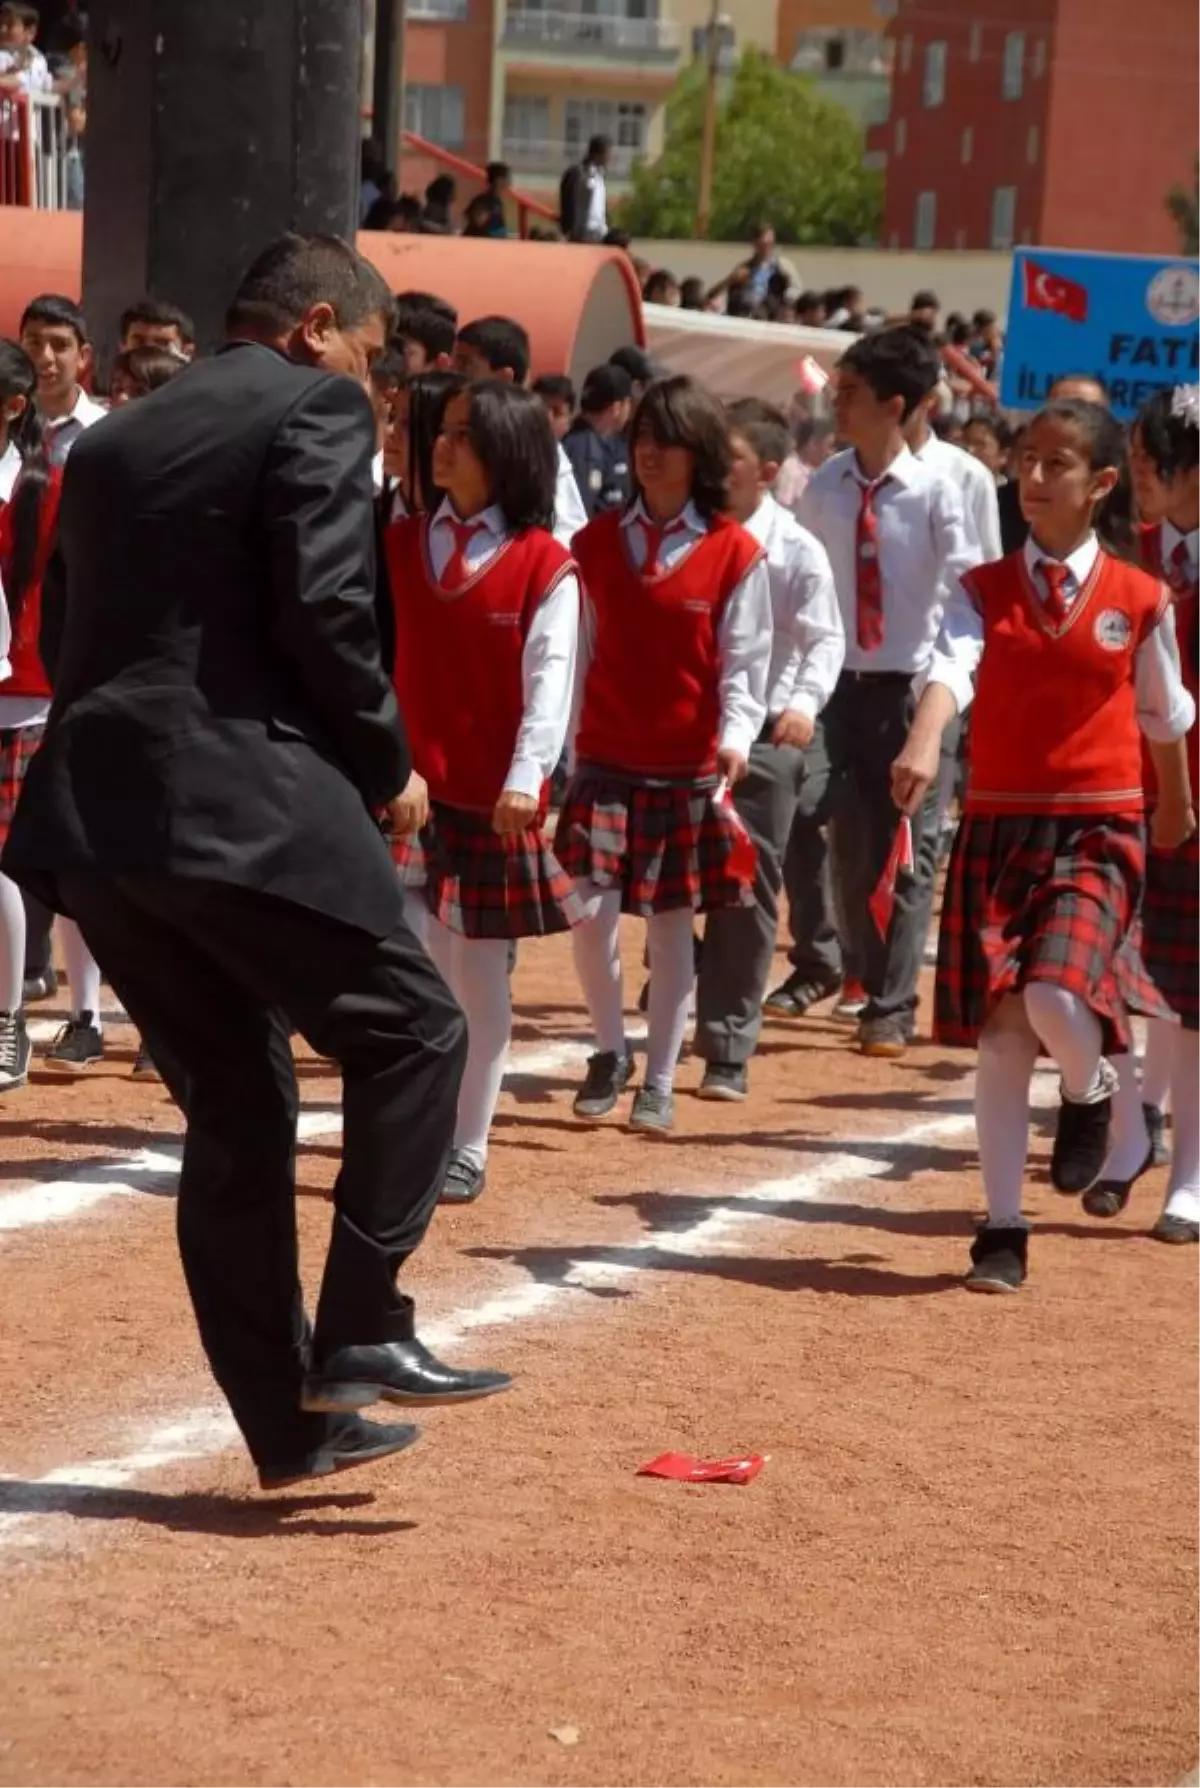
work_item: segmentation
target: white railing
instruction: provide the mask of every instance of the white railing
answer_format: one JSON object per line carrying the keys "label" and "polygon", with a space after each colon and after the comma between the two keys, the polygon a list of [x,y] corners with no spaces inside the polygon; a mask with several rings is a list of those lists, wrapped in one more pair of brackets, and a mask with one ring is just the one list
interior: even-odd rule
{"label": "white railing", "polygon": [[0,94],[0,203],[44,209],[65,209],[82,203],[82,180],[71,176],[80,172],[79,146],[70,139],[65,105],[60,94],[35,92],[31,94]]}
{"label": "white railing", "polygon": [[[503,159],[516,171],[529,173],[560,174],[582,157],[582,146],[561,141],[541,141],[505,136],[502,146]],[[625,146],[612,146],[606,170],[611,179],[628,178],[636,161],[644,159],[645,151]]]}
{"label": "white railing", "polygon": [[468,16],[468,0],[408,0],[407,17],[409,21],[464,21]]}
{"label": "white railing", "polygon": [[682,43],[680,27],[672,22],[552,10],[525,10],[509,7],[503,32],[505,44],[631,53],[679,54]]}

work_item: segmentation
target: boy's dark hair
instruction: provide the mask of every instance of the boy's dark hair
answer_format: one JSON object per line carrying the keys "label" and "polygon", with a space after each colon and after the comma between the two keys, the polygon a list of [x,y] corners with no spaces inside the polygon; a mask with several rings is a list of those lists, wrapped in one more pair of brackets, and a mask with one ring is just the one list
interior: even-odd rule
{"label": "boy's dark hair", "polygon": [[1175,390],[1168,388],[1156,392],[1139,411],[1134,427],[1141,445],[1161,478],[1167,483],[1179,474],[1188,472],[1200,462],[1200,430],[1195,419],[1175,412]]}
{"label": "boy's dark hair", "polygon": [[940,302],[936,294],[932,290],[923,289],[916,292],[913,297],[910,308],[913,311],[925,309],[940,310]]}
{"label": "boy's dark hair", "polygon": [[529,335],[520,323],[506,316],[487,316],[476,320],[459,330],[457,339],[483,356],[493,374],[511,371],[514,383],[524,386],[529,374],[531,357]]}
{"label": "boy's dark hair", "polygon": [[188,363],[171,349],[152,345],[145,345],[120,352],[114,357],[112,374],[122,373],[145,395],[167,383],[186,368]]}
{"label": "boy's dark hair", "polygon": [[1043,421],[1057,421],[1073,427],[1078,432],[1092,472],[1114,467],[1120,475],[1111,493],[1097,508],[1093,517],[1093,525],[1102,543],[1111,554],[1123,558],[1132,558],[1134,545],[1134,511],[1125,428],[1103,404],[1076,399],[1065,399],[1048,402],[1029,423],[1030,430]]}
{"label": "boy's dark hair", "polygon": [[1013,431],[1007,422],[994,411],[986,409],[978,409],[971,412],[967,418],[964,427],[977,426],[985,427],[994,437],[1002,448],[1010,447],[1013,439]]}
{"label": "boy's dark hair", "polygon": [[14,631],[26,596],[35,578],[39,545],[41,506],[51,473],[41,419],[36,406],[37,372],[31,360],[17,342],[0,338],[0,402],[19,396],[26,398],[24,409],[9,434],[22,460],[21,469],[11,495],[11,550],[7,561],[0,564],[0,580]]}
{"label": "boy's dark hair", "polygon": [[470,401],[467,425],[472,445],[489,478],[493,503],[500,508],[510,528],[518,534],[532,528],[553,529],[559,456],[546,411],[540,400],[523,386],[494,378],[477,382],[468,387]]}
{"label": "boy's dark hair", "polygon": [[534,394],[545,403],[556,402],[565,402],[573,412],[576,406],[576,395],[574,386],[570,378],[564,374],[546,374],[534,381],[531,388]]}
{"label": "boy's dark hair", "polygon": [[811,289],[806,289],[799,294],[795,301],[795,307],[798,313],[802,311],[825,307],[825,298],[821,292]]}
{"label": "boy's dark hair", "polygon": [[511,180],[511,167],[504,161],[491,161],[486,164],[485,175],[490,186],[505,180]]}
{"label": "boy's dark hair", "polygon": [[65,55],[87,42],[87,26],[85,18],[76,15],[62,20],[56,28],[55,39],[58,50]]}
{"label": "boy's dark hair", "polygon": [[585,416],[599,413],[611,407],[615,403],[628,399],[632,396],[633,382],[629,374],[621,367],[608,362],[591,370],[585,379],[580,400],[580,411]]}
{"label": "boy's dark hair", "polygon": [[234,335],[241,331],[278,333],[295,326],[311,307],[322,302],[331,306],[340,329],[355,327],[377,314],[391,327],[394,300],[382,276],[347,242],[335,236],[288,232],[262,250],[244,274],[225,318],[227,333]]}
{"label": "boy's dark hair", "polygon": [[433,456],[435,443],[442,429],[446,408],[451,399],[466,389],[467,382],[458,374],[443,370],[423,372],[408,380],[409,408],[409,470],[410,488],[406,495],[414,509],[418,502],[427,513],[434,513],[444,494],[433,480]]}
{"label": "boy's dark hair", "polygon": [[791,435],[787,419],[779,409],[760,399],[749,397],[729,404],[726,409],[730,432],[741,436],[750,446],[761,463],[781,465],[791,449]]}
{"label": "boy's dark hair", "polygon": [[694,455],[695,468],[691,499],[705,521],[715,519],[727,506],[726,486],[731,464],[728,426],[723,408],[707,389],[687,375],[677,374],[656,380],[644,391],[633,414],[629,437],[635,448],[639,434],[646,434],[659,445],[683,447]]}
{"label": "boy's dark hair", "polygon": [[704,280],[698,276],[686,276],[680,287],[680,307],[684,309],[700,310],[704,308],[707,290]]}
{"label": "boy's dark hair", "polygon": [[176,327],[183,343],[192,344],[195,340],[193,320],[179,307],[167,301],[163,301],[147,295],[134,302],[122,313],[119,324],[119,337],[123,340],[132,324],[140,323],[163,327]]}
{"label": "boy's dark hair", "polygon": [[678,289],[679,281],[669,269],[660,268],[652,271],[644,284],[642,294],[644,302],[660,302],[659,294],[673,286]]}
{"label": "boy's dark hair", "polygon": [[0,9],[0,14],[4,14],[14,19],[25,28],[36,31],[40,24],[40,12],[36,6],[21,3],[21,0],[8,0]]}
{"label": "boy's dark hair", "polygon": [[603,239],[603,245],[615,247],[622,250],[628,250],[632,242],[632,236],[629,231],[618,227],[608,229]]}
{"label": "boy's dark hair", "polygon": [[27,326],[32,323],[69,328],[74,332],[80,347],[88,345],[90,338],[84,313],[75,301],[62,294],[39,294],[27,305],[20,319],[20,333],[24,333]]}
{"label": "boy's dark hair", "polygon": [[419,344],[430,361],[435,361],[440,355],[452,355],[456,338],[457,328],[456,314],[451,307],[442,305],[439,300],[436,306],[418,306],[402,298],[397,304],[398,315],[392,339],[399,342],[410,340]]}
{"label": "boy's dark hair", "polygon": [[448,207],[453,204],[457,190],[456,182],[451,175],[444,173],[433,177],[425,189],[425,199],[428,204]]}
{"label": "boy's dark hair", "polygon": [[877,332],[860,337],[844,352],[839,364],[858,374],[882,403],[900,396],[903,403],[901,420],[906,420],[937,385],[940,375],[940,358],[928,334],[906,326]]}
{"label": "boy's dark hair", "polygon": [[611,149],[612,145],[611,140],[606,134],[596,134],[589,141],[586,156],[586,160],[590,162],[602,159]]}
{"label": "boy's dark hair", "polygon": [[980,330],[993,326],[997,320],[996,314],[992,309],[982,308],[974,312],[971,320],[973,329]]}
{"label": "boy's dark hair", "polygon": [[393,336],[371,367],[370,376],[372,388],[382,396],[406,383],[408,375],[402,350]]}

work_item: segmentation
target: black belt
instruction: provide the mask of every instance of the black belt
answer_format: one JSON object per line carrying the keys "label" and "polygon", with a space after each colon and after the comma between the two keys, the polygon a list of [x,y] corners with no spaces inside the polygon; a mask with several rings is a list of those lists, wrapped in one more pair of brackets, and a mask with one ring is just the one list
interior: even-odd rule
{"label": "black belt", "polygon": [[849,669],[843,669],[838,681],[847,680],[858,683],[897,684],[911,684],[918,673],[914,670],[910,671],[869,671]]}

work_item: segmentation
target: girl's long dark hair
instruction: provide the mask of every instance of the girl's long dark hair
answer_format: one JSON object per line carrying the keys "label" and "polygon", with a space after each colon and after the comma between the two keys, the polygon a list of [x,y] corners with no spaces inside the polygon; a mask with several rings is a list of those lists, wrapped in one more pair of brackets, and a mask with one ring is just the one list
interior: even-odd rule
{"label": "girl's long dark hair", "polygon": [[1200,464],[1200,431],[1191,408],[1176,412],[1176,390],[1164,389],[1155,394],[1139,411],[1134,427],[1140,443],[1164,483]]}
{"label": "girl's long dark hair", "polygon": [[695,466],[692,500],[699,514],[709,522],[728,509],[727,483],[732,461],[728,422],[723,407],[703,386],[687,375],[676,374],[655,381],[646,388],[633,413],[629,438],[635,449],[639,434],[646,433],[661,447],[682,447],[694,454]]}
{"label": "girl's long dark hair", "polygon": [[404,495],[411,511],[419,509],[431,514],[438,508],[443,494],[433,481],[433,460],[434,446],[442,427],[446,408],[451,398],[465,389],[467,382],[461,375],[447,371],[429,371],[410,377],[407,382],[409,399],[409,490]]}
{"label": "girl's long dark hair", "polygon": [[1129,466],[1126,434],[1123,426],[1107,407],[1098,403],[1076,399],[1065,399],[1049,403],[1034,417],[1032,426],[1043,420],[1058,421],[1072,426],[1081,437],[1091,471],[1113,468],[1119,472],[1118,481],[1109,495],[1097,508],[1093,517],[1093,525],[1102,546],[1113,556],[1127,560],[1135,559],[1135,528],[1133,495]]}
{"label": "girl's long dark hair", "polygon": [[467,425],[473,449],[488,475],[493,503],[502,510],[509,528],[518,534],[533,528],[553,531],[558,464],[557,447],[545,407],[533,393],[508,381],[492,379],[475,382],[469,388],[470,406]]}
{"label": "girl's long dark hair", "polygon": [[37,379],[32,361],[17,342],[0,338],[0,405],[17,395],[25,398],[25,406],[9,434],[23,462],[12,494],[12,546],[8,560],[0,570],[10,618],[14,631],[26,595],[36,576],[42,503],[50,477],[50,467],[41,421],[34,402]]}

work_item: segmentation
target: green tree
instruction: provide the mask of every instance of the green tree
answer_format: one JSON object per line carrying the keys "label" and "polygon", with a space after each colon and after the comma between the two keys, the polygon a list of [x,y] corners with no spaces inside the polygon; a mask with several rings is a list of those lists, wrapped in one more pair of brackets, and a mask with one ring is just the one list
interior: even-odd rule
{"label": "green tree", "polygon": [[1179,228],[1182,252],[1194,256],[1200,249],[1200,156],[1194,164],[1193,178],[1190,190],[1179,183],[1172,187],[1166,198],[1166,207]]}
{"label": "green tree", "polygon": [[[845,109],[818,96],[808,78],[784,71],[761,52],[747,51],[741,56],[717,120],[711,228],[714,239],[745,239],[764,218],[772,222],[782,243],[851,245],[877,237],[882,209],[882,177],[863,166],[864,132]],[[637,167],[622,216],[624,225],[638,235],[684,238],[692,236],[698,199],[706,72],[702,62],[683,72],[667,103],[664,152],[657,162]]]}

